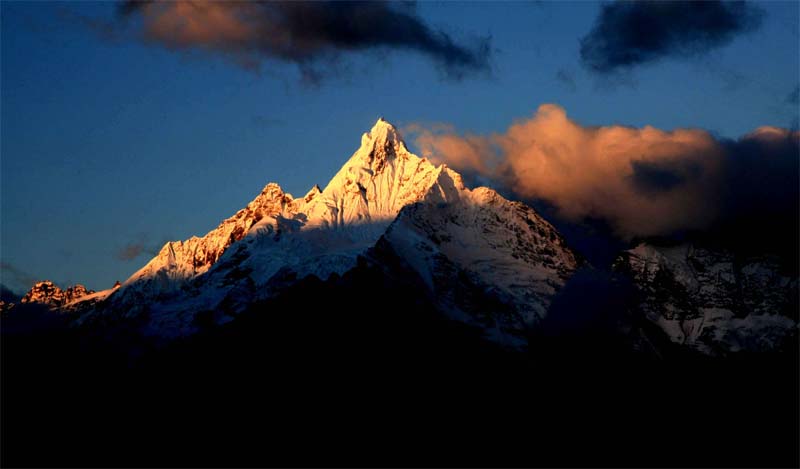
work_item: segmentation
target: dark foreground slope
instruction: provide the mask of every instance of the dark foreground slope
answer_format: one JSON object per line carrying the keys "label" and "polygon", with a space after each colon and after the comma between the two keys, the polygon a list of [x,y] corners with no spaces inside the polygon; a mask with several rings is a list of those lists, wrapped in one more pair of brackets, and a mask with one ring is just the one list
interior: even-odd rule
{"label": "dark foreground slope", "polygon": [[[2,349],[2,466],[466,466],[798,466],[798,365],[795,354],[736,356],[721,361],[670,353],[660,359],[648,353],[635,353],[606,327],[577,329],[552,325],[528,353],[503,351],[481,340],[471,328],[442,319],[410,280],[391,279],[364,265],[341,278],[325,282],[306,280],[221,327],[211,327],[194,337],[156,348],[117,333],[111,338],[63,329],[57,322],[23,330],[4,318]],[[569,308],[591,308],[589,302],[573,302]]]}

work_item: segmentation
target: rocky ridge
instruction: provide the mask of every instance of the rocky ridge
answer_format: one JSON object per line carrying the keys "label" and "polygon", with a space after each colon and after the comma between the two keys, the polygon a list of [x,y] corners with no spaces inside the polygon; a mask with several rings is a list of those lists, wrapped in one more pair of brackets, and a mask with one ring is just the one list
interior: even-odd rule
{"label": "rocky ridge", "polygon": [[640,294],[639,308],[646,319],[657,325],[674,343],[684,345],[706,354],[721,355],[742,350],[763,351],[781,348],[798,333],[798,277],[782,271],[779,260],[773,256],[738,256],[725,249],[714,249],[686,243],[668,247],[643,244],[625,252],[615,261],[615,270],[629,274]]}
{"label": "rocky ridge", "polygon": [[53,308],[58,308],[63,307],[81,298],[95,293],[95,291],[86,289],[83,285],[79,284],[74,285],[63,290],[51,281],[46,280],[37,283],[24,295],[20,301],[21,304],[31,303],[35,303],[47,305]]}

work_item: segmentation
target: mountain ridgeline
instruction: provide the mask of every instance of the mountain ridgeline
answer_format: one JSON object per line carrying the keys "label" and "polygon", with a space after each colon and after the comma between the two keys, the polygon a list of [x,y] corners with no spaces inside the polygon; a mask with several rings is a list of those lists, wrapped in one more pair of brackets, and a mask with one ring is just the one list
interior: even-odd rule
{"label": "mountain ridgeline", "polygon": [[[97,292],[40,283],[17,304],[3,307],[4,465],[360,466],[391,465],[533,466],[645,466],[797,466],[798,276],[770,255],[686,242],[675,246],[643,243],[619,253],[612,266],[592,266],[534,209],[485,187],[467,188],[458,172],[410,153],[392,125],[381,119],[361,138],[361,145],[323,189],[316,185],[297,198],[271,182],[247,205],[204,236],[166,243],[154,258],[118,286]],[[679,434],[681,451],[664,451]]]}
{"label": "mountain ridgeline", "polygon": [[[568,304],[574,287],[561,292],[577,271],[599,271],[576,255],[553,226],[526,204],[509,201],[490,188],[467,189],[458,173],[444,165],[436,165],[409,152],[393,126],[381,118],[362,138],[360,147],[322,190],[315,185],[302,197],[296,198],[269,182],[253,201],[204,236],[166,243],[158,254],[118,287],[98,292],[62,290],[49,283],[38,283],[22,301],[43,303],[71,314],[73,325],[89,328],[121,327],[161,341],[188,336],[211,324],[223,325],[258,303],[274,297],[309,278],[327,281],[338,279],[361,264],[371,266],[390,278],[414,279],[413,294],[431,305],[445,318],[473,327],[484,339],[509,349],[526,350],[530,336],[548,330],[548,324],[569,321],[571,312],[548,318],[552,303]],[[797,274],[782,274],[777,263],[764,256],[734,268],[734,253],[685,244],[676,248],[644,244],[620,254],[605,282],[613,282],[620,291],[619,282],[632,282],[628,300],[617,305],[612,322],[631,324],[649,323],[645,334],[637,325],[626,339],[633,350],[651,349],[660,340],[704,354],[719,355],[740,351],[767,351],[785,348],[797,337]],[[677,251],[692,253],[674,261]],[[641,340],[655,333],[655,340]],[[572,308],[591,309],[587,304]]]}
{"label": "mountain ridgeline", "polygon": [[303,198],[295,198],[271,182],[251,203],[204,236],[166,244],[152,260],[124,282],[119,289],[102,293],[103,299],[86,306],[78,299],[62,306],[75,311],[77,326],[127,322],[135,325],[143,335],[168,339],[194,334],[212,317],[215,324],[227,323],[257,302],[271,298],[310,276],[325,281],[354,269],[360,261],[382,266],[398,265],[394,272],[383,269],[385,275],[416,278],[419,287],[413,292],[431,302],[446,317],[480,329],[487,340],[513,348],[526,346],[526,332],[545,317],[551,301],[581,263],[554,228],[527,205],[507,200],[489,188],[467,189],[459,174],[444,165],[437,166],[409,152],[392,125],[381,119],[362,137],[361,146],[322,190],[315,185]]}

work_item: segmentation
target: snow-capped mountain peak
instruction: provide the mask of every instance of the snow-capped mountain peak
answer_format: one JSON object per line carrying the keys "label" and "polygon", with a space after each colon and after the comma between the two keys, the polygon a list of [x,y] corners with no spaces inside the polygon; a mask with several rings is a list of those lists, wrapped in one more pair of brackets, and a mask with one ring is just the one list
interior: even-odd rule
{"label": "snow-capped mountain peak", "polygon": [[[358,258],[374,248],[381,238],[389,251],[405,256],[408,266],[427,283],[432,295],[450,298],[454,293],[441,287],[457,276],[459,288],[488,288],[497,301],[519,302],[523,300],[531,304],[514,308],[514,320],[491,320],[492,338],[505,343],[517,343],[520,332],[545,314],[550,299],[576,267],[576,260],[552,227],[526,206],[506,200],[489,188],[467,189],[460,175],[444,165],[435,165],[409,151],[396,128],[382,118],[362,137],[360,146],[322,190],[315,184],[304,197],[295,199],[274,183],[269,183],[251,203],[204,236],[167,243],[158,255],[129,279],[111,297],[106,309],[128,317],[147,310],[147,332],[163,336],[185,335],[196,329],[194,314],[212,309],[218,321],[227,321],[254,301],[267,297],[311,274],[325,281],[333,274],[342,275],[356,267]],[[444,301],[436,303],[458,320],[485,325],[473,319],[493,312],[481,310],[483,302]]]}
{"label": "snow-capped mountain peak", "polygon": [[[443,165],[438,167],[408,151],[397,130],[392,124],[381,118],[362,138],[360,146],[322,190],[315,184],[304,197],[295,199],[275,183],[269,183],[251,203],[204,236],[167,243],[155,258],[128,279],[114,300],[132,304],[146,302],[149,297],[165,298],[173,295],[191,280],[204,275],[213,278],[219,275],[213,267],[226,258],[226,254],[233,245],[247,239],[246,243],[237,248],[237,258],[247,258],[236,266],[249,272],[256,284],[263,284],[280,269],[290,269],[302,277],[311,273],[325,279],[332,273],[342,273],[353,266],[358,255],[373,245],[404,206],[422,200],[444,201],[457,199],[464,187],[459,175]],[[224,269],[229,268],[232,261],[228,259]]]}
{"label": "snow-capped mountain peak", "polygon": [[354,156],[356,156],[371,164],[376,172],[382,169],[382,164],[386,159],[398,156],[407,156],[409,153],[403,141],[401,140],[395,127],[381,117],[369,132],[362,134],[361,146]]}
{"label": "snow-capped mountain peak", "polygon": [[459,175],[444,166],[435,166],[426,159],[410,153],[393,125],[380,118],[369,132],[363,134],[360,147],[333,177],[315,204],[309,204],[307,211],[310,225],[335,227],[355,224],[391,221],[403,206],[423,199],[430,194],[441,199],[455,196],[464,186]]}

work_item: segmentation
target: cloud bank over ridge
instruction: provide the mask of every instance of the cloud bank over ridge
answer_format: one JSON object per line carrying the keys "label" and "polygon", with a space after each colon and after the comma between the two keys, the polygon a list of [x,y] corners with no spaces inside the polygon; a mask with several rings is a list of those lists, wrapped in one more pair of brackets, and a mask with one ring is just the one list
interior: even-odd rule
{"label": "cloud bank over ridge", "polygon": [[798,154],[800,150],[800,132],[765,126],[736,140],[718,139],[706,131],[697,129],[660,130],[649,126],[638,128],[621,126],[585,127],[568,118],[564,108],[546,103],[530,118],[517,121],[504,132],[489,135],[459,134],[446,124],[428,128],[413,126],[409,127],[422,154],[434,160],[508,188],[521,198],[541,200],[553,205],[560,217],[572,222],[590,218],[605,220],[622,238],[666,236],[679,231],[703,230],[744,217],[784,216],[795,221],[798,202]]}

